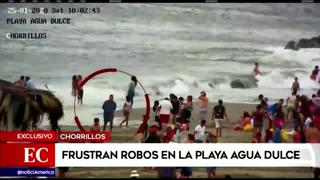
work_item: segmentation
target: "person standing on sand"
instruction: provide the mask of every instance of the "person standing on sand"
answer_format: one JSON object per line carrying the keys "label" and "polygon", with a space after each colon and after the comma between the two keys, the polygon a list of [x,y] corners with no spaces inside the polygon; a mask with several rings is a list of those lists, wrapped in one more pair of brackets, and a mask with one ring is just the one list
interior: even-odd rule
{"label": "person standing on sand", "polygon": [[116,109],[117,106],[115,102],[114,103],[114,98],[112,94],[110,94],[109,99],[110,100],[105,101],[102,107],[102,108],[104,111],[104,123],[103,132],[105,132],[108,121],[110,124],[110,134],[112,131],[113,125],[114,113]]}
{"label": "person standing on sand", "polygon": [[157,100],[155,101],[154,102],[153,110],[154,114],[154,121],[158,123],[160,128],[161,128],[160,119],[160,114],[159,101]]}
{"label": "person standing on sand", "polygon": [[252,72],[252,73],[254,76],[261,75],[261,73],[259,67],[259,63],[257,62],[255,62],[255,66]]}
{"label": "person standing on sand", "polygon": [[292,95],[287,98],[286,102],[287,114],[287,118],[288,122],[292,122],[293,118],[293,114],[297,111],[295,104],[296,106],[297,94],[293,92]]}
{"label": "person standing on sand", "polygon": [[181,119],[183,111],[184,98],[183,97],[179,97],[178,99],[179,103],[179,112],[177,116],[177,121],[181,123]]}
{"label": "person standing on sand", "polygon": [[182,104],[183,109],[181,111],[181,123],[186,124],[187,124],[187,130],[189,130],[190,119],[191,117],[191,113],[193,109],[193,98],[190,94],[188,97],[187,95],[187,102]]}
{"label": "person standing on sand", "polygon": [[127,95],[126,97],[126,101],[123,106],[123,114],[125,118],[120,124],[120,128],[124,122],[125,123],[126,123],[125,127],[128,128],[128,124],[129,116],[131,109],[131,105],[129,101],[129,97]]}
{"label": "person standing on sand", "polygon": [[203,143],[204,141],[204,139],[206,131],[206,120],[201,120],[200,124],[198,124],[195,128],[194,132],[195,142],[198,143]]}
{"label": "person standing on sand", "polygon": [[254,120],[253,134],[253,138],[255,138],[258,133],[260,134],[262,133],[263,121],[265,113],[261,105],[262,104],[260,104],[256,106],[256,110],[254,112],[253,110],[252,116]]}
{"label": "person standing on sand", "polygon": [[221,124],[224,120],[229,121],[226,111],[225,107],[223,105],[223,101],[221,99],[218,101],[218,105],[214,107],[212,116],[212,120],[214,120],[216,129],[216,135],[219,136],[217,137],[222,136],[222,126]]}
{"label": "person standing on sand", "polygon": [[268,110],[268,104],[266,100],[266,99],[263,94],[261,94],[258,96],[258,100],[259,100],[261,105],[263,109]]}
{"label": "person standing on sand", "polygon": [[137,78],[135,76],[131,76],[131,82],[129,84],[128,90],[127,92],[127,96],[129,97],[129,101],[131,104],[131,108],[133,105],[133,101],[135,94],[135,89],[137,85]]}
{"label": "person standing on sand", "polygon": [[[83,87],[80,87],[80,84],[82,80],[82,76],[80,75],[78,75],[77,80],[77,84],[78,94],[77,92],[78,98],[78,104],[83,104],[83,96],[84,92]],[[78,88],[79,87],[81,88]]]}
{"label": "person standing on sand", "polygon": [[179,112],[180,108],[180,104],[177,96],[173,94],[170,94],[170,99],[173,109],[171,110],[172,118],[173,116],[172,120],[172,124],[175,124],[178,117]]}
{"label": "person standing on sand", "polygon": [[293,93],[297,94],[298,92],[299,90],[300,92],[300,85],[298,81],[298,77],[296,77],[295,76],[294,81],[291,88],[292,93]]}
{"label": "person standing on sand", "polygon": [[72,78],[72,88],[71,95],[74,97],[76,97],[77,93],[77,88],[78,84],[77,79],[79,78],[75,75],[73,75]]}
{"label": "person standing on sand", "polygon": [[200,102],[200,120],[205,120],[207,115],[208,104],[209,102],[208,103],[208,98],[206,97],[206,93],[205,91],[201,91],[199,98]]}
{"label": "person standing on sand", "polygon": [[165,99],[161,101],[159,106],[160,110],[160,122],[161,126],[164,124],[168,124],[170,119],[171,109],[172,111],[173,107],[170,101],[169,102],[169,98],[165,98]]}

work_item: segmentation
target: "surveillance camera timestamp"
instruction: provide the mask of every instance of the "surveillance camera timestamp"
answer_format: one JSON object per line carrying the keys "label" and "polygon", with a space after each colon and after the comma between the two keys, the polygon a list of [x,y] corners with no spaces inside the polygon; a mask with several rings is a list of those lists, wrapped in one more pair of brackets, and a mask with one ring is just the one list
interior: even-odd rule
{"label": "surveillance camera timestamp", "polygon": [[53,8],[39,7],[33,7],[29,8],[27,7],[17,8],[13,7],[9,7],[8,10],[8,14],[26,14],[30,13],[35,14],[49,14],[47,13],[55,14],[59,13],[78,14],[97,14],[101,12],[99,7],[92,7],[94,8],[88,7],[77,7],[61,8],[51,7]]}

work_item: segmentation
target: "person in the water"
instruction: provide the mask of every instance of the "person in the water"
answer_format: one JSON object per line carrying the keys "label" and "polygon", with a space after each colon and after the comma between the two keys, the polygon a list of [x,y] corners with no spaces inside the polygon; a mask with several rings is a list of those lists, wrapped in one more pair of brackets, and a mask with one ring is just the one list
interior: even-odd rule
{"label": "person in the water", "polygon": [[261,72],[259,68],[259,63],[257,62],[255,62],[255,66],[252,72],[252,73],[254,76],[261,75]]}
{"label": "person in the water", "polygon": [[299,90],[300,92],[300,85],[298,81],[298,77],[295,77],[294,81],[291,88],[292,93],[297,94],[298,92]]}

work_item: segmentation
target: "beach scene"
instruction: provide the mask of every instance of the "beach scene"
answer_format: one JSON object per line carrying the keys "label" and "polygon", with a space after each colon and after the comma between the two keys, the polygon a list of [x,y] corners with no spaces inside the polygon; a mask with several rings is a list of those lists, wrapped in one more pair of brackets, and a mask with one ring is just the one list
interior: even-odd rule
{"label": "beach scene", "polygon": [[[193,134],[195,138],[202,120],[206,120],[205,125],[207,132],[217,138],[218,143],[273,143],[278,139],[272,135],[267,139],[267,129],[286,130],[288,136],[277,143],[301,143],[303,138],[295,139],[296,134],[306,136],[305,143],[320,137],[319,131],[309,136],[308,128],[318,128],[320,113],[320,91],[319,70],[315,67],[320,65],[320,6],[316,4],[281,4],[173,4],[85,4],[93,8],[100,7],[100,13],[84,15],[68,14],[44,14],[43,16],[62,18],[67,17],[71,18],[71,25],[58,25],[2,24],[0,29],[1,35],[10,32],[47,32],[47,38],[43,40],[9,40],[4,35],[0,37],[0,70],[1,87],[7,86],[7,82],[18,84],[20,76],[29,77],[32,81],[31,85],[22,88],[38,89],[43,99],[47,98],[53,101],[60,101],[63,114],[58,120],[58,127],[64,131],[78,131],[74,118],[74,108],[86,130],[91,130],[95,118],[99,118],[101,130],[106,118],[106,112],[110,105],[103,105],[111,93],[116,104],[113,121],[112,142],[122,143],[136,132],[142,121],[146,110],[145,91],[149,95],[151,113],[148,121],[147,138],[140,134],[128,142],[142,143],[153,133],[150,129],[157,126],[157,133],[163,143],[167,137],[170,142],[168,126],[173,132],[181,131],[181,138],[190,143],[194,142],[188,135]],[[281,178],[312,178],[316,172],[311,168],[222,168],[217,167],[214,177]],[[135,169],[141,178],[156,178],[161,176],[156,168],[70,168],[64,175],[71,178],[82,177],[90,178],[99,177],[129,178]],[[76,86],[81,82],[77,76],[81,75],[83,79],[93,72],[107,68],[116,68],[118,72],[101,74],[93,78],[83,86],[82,103],[78,103],[79,92]],[[132,95],[133,105],[128,116],[128,128],[119,125],[125,118],[123,110],[131,85],[135,91]],[[192,168],[191,178],[208,178],[207,168]],[[50,122],[46,116],[35,125],[40,129],[50,130]],[[178,105],[177,113],[173,113],[173,106],[166,115],[165,109],[168,105],[165,98],[173,104],[175,98]],[[8,4],[0,4],[0,18],[7,17]],[[82,5],[76,4],[55,4],[56,8],[77,7]],[[217,107],[219,99],[223,101],[224,110],[221,118]],[[263,125],[255,124],[260,114],[264,114]],[[244,122],[244,111],[249,112],[251,122]],[[33,7],[51,7],[51,4],[32,4]],[[192,96],[191,109],[183,108],[189,106],[188,96]],[[289,41],[296,41],[298,45],[292,48]],[[15,16],[30,18],[34,16],[17,14]],[[184,175],[176,169],[177,178]],[[139,83],[135,83],[131,76],[135,76]],[[221,137],[217,132],[221,127],[222,131]],[[5,99],[3,95],[0,103],[4,104]],[[159,101],[159,106],[154,106],[155,101]],[[190,116],[183,114],[190,110]],[[179,103],[179,97],[185,99]],[[251,126],[245,130],[246,125]]]}

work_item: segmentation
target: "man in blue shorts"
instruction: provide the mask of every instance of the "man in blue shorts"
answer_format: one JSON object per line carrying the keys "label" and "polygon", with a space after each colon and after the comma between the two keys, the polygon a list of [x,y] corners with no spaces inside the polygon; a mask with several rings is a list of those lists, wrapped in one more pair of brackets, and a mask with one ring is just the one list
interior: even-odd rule
{"label": "man in blue shorts", "polygon": [[114,117],[114,113],[115,111],[117,106],[113,99],[113,95],[112,94],[109,96],[109,100],[105,101],[102,107],[103,111],[104,109],[104,115],[103,113],[104,119],[104,123],[103,132],[105,132],[108,121],[110,124],[110,133],[112,132],[113,122]]}

